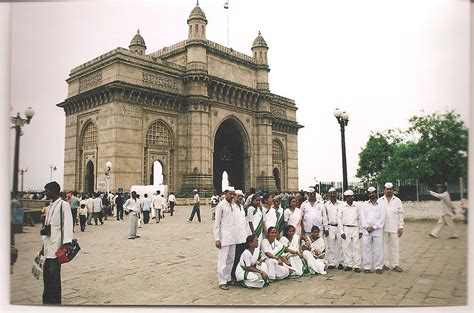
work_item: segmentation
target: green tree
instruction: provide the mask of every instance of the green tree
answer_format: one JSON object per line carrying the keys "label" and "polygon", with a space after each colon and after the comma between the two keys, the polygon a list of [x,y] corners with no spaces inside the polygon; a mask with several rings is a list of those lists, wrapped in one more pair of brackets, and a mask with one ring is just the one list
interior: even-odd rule
{"label": "green tree", "polygon": [[411,125],[408,130],[402,132],[398,130],[390,130],[383,132],[378,132],[370,136],[367,144],[359,155],[359,167],[356,175],[363,180],[383,182],[418,178],[421,181],[429,185],[446,181],[455,181],[458,177],[467,175],[467,158],[468,130],[458,114],[452,111],[441,114],[436,113],[429,115],[412,117],[409,121]]}

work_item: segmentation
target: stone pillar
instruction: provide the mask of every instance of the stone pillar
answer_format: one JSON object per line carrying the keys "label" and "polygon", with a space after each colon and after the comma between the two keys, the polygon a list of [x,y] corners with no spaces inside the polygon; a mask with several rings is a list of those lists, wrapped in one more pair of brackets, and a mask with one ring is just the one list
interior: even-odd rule
{"label": "stone pillar", "polygon": [[277,190],[275,180],[272,174],[272,167],[273,163],[272,156],[272,119],[271,114],[269,111],[270,105],[269,100],[264,97],[260,100],[259,106],[260,110],[256,117],[257,140],[256,158],[256,188],[270,192],[274,192]]}

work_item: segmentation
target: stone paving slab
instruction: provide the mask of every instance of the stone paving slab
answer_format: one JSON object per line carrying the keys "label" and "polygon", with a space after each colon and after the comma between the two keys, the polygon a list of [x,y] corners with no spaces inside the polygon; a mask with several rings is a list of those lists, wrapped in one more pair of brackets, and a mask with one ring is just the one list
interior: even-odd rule
{"label": "stone paving slab", "polygon": [[[139,239],[127,240],[128,221],[118,222],[113,217],[100,226],[88,226],[83,234],[76,226],[75,237],[79,240],[81,251],[75,260],[62,266],[63,304],[69,305],[290,305],[351,306],[458,306],[467,304],[467,226],[461,223],[456,224],[460,238],[456,240],[447,239],[449,234],[444,229],[439,239],[430,238],[427,234],[434,226],[434,222],[407,221],[401,243],[400,260],[404,273],[385,272],[381,275],[330,270],[327,276],[309,276],[277,282],[260,290],[252,290],[240,287],[232,287],[228,292],[217,288],[217,250],[214,246],[212,231],[213,223],[210,219],[210,208],[202,208],[202,222],[186,223],[191,207],[178,207],[175,216],[168,216],[158,225],[154,220],[138,229]],[[38,225],[34,227],[24,227],[25,233],[16,235],[16,245],[19,250],[19,258],[10,277],[11,304],[41,304],[42,279],[36,280],[31,274],[31,266],[34,258],[41,245]]]}

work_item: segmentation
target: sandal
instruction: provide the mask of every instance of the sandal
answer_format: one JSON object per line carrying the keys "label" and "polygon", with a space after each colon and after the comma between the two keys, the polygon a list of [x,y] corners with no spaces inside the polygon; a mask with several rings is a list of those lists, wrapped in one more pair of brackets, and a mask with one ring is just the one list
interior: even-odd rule
{"label": "sandal", "polygon": [[219,285],[219,288],[223,290],[229,290],[229,288],[227,284],[221,284],[223,285]]}

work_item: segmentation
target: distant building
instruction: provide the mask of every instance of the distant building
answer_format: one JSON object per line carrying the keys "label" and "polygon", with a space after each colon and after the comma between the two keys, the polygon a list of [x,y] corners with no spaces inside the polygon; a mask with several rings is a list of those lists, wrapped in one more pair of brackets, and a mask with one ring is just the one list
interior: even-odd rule
{"label": "distant building", "polygon": [[254,187],[271,191],[298,189],[298,158],[297,133],[302,126],[296,122],[296,106],[293,100],[269,92],[267,52],[269,48],[260,33],[251,46],[252,56],[243,54],[206,39],[207,18],[198,4],[192,11],[187,21],[189,32],[188,39],[147,55],[145,42],[138,30],[128,49],[117,48],[71,70],[68,80],[69,86],[67,100],[57,105],[64,109],[66,116],[64,190],[90,191],[104,188],[105,175],[103,169],[108,160],[113,164],[110,176],[110,191],[120,187],[128,191],[131,185],[153,184],[154,167],[160,167],[164,182],[172,191],[180,191],[221,189],[223,171],[228,174],[229,184],[244,190]]}

